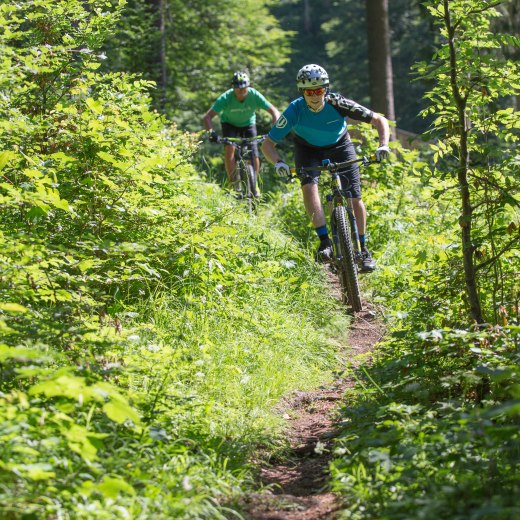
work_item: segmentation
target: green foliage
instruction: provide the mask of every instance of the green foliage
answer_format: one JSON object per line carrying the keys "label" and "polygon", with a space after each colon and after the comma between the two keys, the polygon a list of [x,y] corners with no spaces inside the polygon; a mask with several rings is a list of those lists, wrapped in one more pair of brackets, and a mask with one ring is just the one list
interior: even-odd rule
{"label": "green foliage", "polygon": [[[153,95],[155,103],[175,121],[194,131],[201,129],[201,117],[219,95],[230,87],[231,78],[234,70],[248,70],[253,83],[271,100],[273,93],[266,84],[266,78],[272,78],[287,60],[289,32],[281,30],[277,21],[270,12],[273,0],[225,0],[218,2],[210,0],[196,0],[188,4],[179,0],[168,0],[164,2],[164,10],[161,14],[158,3],[152,3],[141,0],[130,0],[118,26],[118,31],[107,41],[106,48],[108,58],[103,65],[109,70],[121,70],[143,73],[145,78],[154,81],[159,87]],[[161,31],[161,16],[165,27]]]}
{"label": "green foliage", "polygon": [[409,517],[430,519],[439,518],[512,518],[520,512],[517,501],[519,456],[518,451],[519,384],[517,355],[520,327],[495,327],[482,332],[447,329],[435,330],[415,336],[396,331],[391,339],[380,347],[373,366],[359,374],[359,385],[347,395],[348,405],[344,410],[343,431],[335,447],[336,461],[332,464],[333,489],[340,492],[348,504],[346,518],[396,518]]}
{"label": "green foliage", "polygon": [[[335,444],[331,486],[343,499],[342,517],[359,519],[380,518],[495,518],[504,519],[517,516],[518,471],[520,460],[518,449],[519,405],[518,397],[519,299],[517,276],[518,254],[514,240],[517,227],[505,228],[517,219],[516,203],[509,203],[506,219],[501,219],[500,198],[506,194],[504,188],[487,195],[497,214],[496,219],[486,217],[481,198],[476,211],[481,234],[490,233],[501,243],[500,278],[479,277],[482,298],[489,313],[495,312],[495,321],[482,327],[468,325],[469,306],[464,291],[465,283],[459,232],[460,201],[451,176],[457,173],[451,156],[458,151],[450,136],[437,142],[431,149],[420,152],[396,149],[396,158],[382,171],[371,172],[364,194],[368,212],[368,227],[379,268],[364,281],[373,303],[380,306],[389,326],[389,337],[379,345],[370,362],[348,372],[356,381],[355,387],[347,392],[341,414],[342,433]],[[497,136],[515,140],[515,130],[507,122],[510,111],[506,109],[504,124],[497,125],[495,134],[486,144],[490,159],[499,162],[504,173],[486,167],[486,175],[492,174],[495,188],[509,176],[508,189],[515,195],[517,186],[511,166],[516,160],[514,147],[501,144]],[[441,117],[452,99],[447,95],[431,114]],[[484,138],[470,136],[473,154]],[[472,184],[472,192],[483,196],[484,185]],[[471,166],[471,174],[479,172],[480,165],[476,160]]]}
{"label": "green foliage", "polygon": [[458,265],[459,247],[454,241],[457,222],[451,217],[457,210],[450,201],[435,199],[435,192],[443,189],[444,181],[438,179],[427,186],[422,179],[429,179],[430,165],[418,152],[396,149],[397,156],[386,168],[376,167],[365,184],[364,198],[367,205],[370,237],[379,269],[362,281],[371,301],[380,308],[387,321],[389,334],[372,355],[372,360],[346,372],[357,384],[346,393],[341,411],[341,431],[333,450],[331,488],[342,497],[342,518],[368,519],[373,518],[510,518],[519,514],[517,502],[519,457],[518,448],[519,415],[518,380],[519,315],[514,304],[499,311],[500,324],[483,329],[467,327],[465,300],[460,294],[464,283]]}
{"label": "green foliage", "polygon": [[335,360],[335,346],[324,337],[344,324],[333,302],[322,293],[323,274],[282,234],[272,229],[268,214],[251,219],[214,185],[204,183],[191,164],[198,137],[178,131],[150,108],[150,82],[131,75],[100,72],[98,49],[118,18],[119,4],[102,1],[59,3],[41,0],[0,6],[0,122],[0,335],[0,510],[2,518],[52,517],[75,518],[225,518],[221,498],[236,494],[252,477],[246,462],[259,441],[269,445],[282,428],[271,407],[287,391],[326,380]]}
{"label": "green foliage", "polygon": [[[416,66],[420,76],[435,80],[435,86],[427,95],[431,106],[423,112],[434,116],[432,133],[440,139],[433,147],[436,168],[432,173],[448,180],[437,195],[450,198],[456,186],[459,193],[457,204],[461,209],[458,215],[467,294],[471,304],[473,320],[482,321],[476,305],[482,305],[484,319],[497,322],[499,308],[504,305],[509,313],[514,306],[517,288],[513,281],[520,242],[518,221],[520,217],[520,192],[517,145],[519,137],[518,113],[510,104],[520,89],[520,71],[517,63],[504,57],[501,47],[516,40],[491,31],[490,22],[500,14],[491,6],[485,6],[469,1],[449,2],[449,17],[441,3],[431,2],[428,7],[440,28],[441,44],[431,63],[422,62]],[[471,295],[474,285],[480,292],[476,295]]]}

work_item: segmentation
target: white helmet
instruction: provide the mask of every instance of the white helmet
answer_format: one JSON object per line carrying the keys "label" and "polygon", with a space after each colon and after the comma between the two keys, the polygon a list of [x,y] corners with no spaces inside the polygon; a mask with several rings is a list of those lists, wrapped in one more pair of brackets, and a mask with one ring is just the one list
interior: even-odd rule
{"label": "white helmet", "polygon": [[320,66],[316,64],[308,64],[303,67],[299,70],[296,78],[297,84],[298,89],[309,88],[319,86],[329,86],[329,78],[328,74],[325,69]]}

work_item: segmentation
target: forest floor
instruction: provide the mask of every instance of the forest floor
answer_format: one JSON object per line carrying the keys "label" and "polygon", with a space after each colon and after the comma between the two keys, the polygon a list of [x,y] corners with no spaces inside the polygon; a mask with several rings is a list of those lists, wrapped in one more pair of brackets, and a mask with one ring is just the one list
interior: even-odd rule
{"label": "forest floor", "polygon": [[[338,406],[344,406],[342,399],[347,388],[354,386],[354,378],[346,372],[339,372],[337,378],[329,387],[310,392],[297,392],[287,398],[280,406],[280,411],[288,420],[289,425],[287,433],[290,445],[290,453],[282,460],[261,462],[259,482],[266,491],[250,494],[243,500],[242,505],[246,520],[333,520],[341,506],[338,497],[328,490],[328,467],[332,456],[331,451],[339,417]],[[370,353],[375,344],[382,339],[384,331],[383,324],[377,317],[377,313],[369,302],[363,301],[363,311],[355,315],[347,339],[347,344],[344,348],[345,357],[354,368],[370,360]],[[331,275],[330,280],[333,285],[333,293],[339,297],[339,289],[335,284],[335,276]]]}

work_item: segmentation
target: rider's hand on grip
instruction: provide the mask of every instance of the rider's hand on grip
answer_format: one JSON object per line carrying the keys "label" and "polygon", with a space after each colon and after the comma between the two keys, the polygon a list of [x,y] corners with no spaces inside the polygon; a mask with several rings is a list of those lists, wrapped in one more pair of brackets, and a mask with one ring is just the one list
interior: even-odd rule
{"label": "rider's hand on grip", "polygon": [[389,159],[390,153],[389,146],[385,145],[384,146],[380,146],[375,152],[378,163],[379,162]]}
{"label": "rider's hand on grip", "polygon": [[209,134],[209,140],[212,142],[219,142],[219,137],[217,133],[213,130],[211,130]]}
{"label": "rider's hand on grip", "polygon": [[290,175],[290,169],[289,165],[282,161],[278,161],[275,165],[276,172],[279,176],[284,177],[289,177]]}

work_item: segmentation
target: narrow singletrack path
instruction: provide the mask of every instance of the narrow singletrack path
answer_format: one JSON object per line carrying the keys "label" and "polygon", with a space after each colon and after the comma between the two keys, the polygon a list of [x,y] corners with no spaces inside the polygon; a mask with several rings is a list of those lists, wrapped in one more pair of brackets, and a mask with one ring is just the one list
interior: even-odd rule
{"label": "narrow singletrack path", "polygon": [[[354,380],[347,371],[340,374],[330,387],[311,392],[297,392],[288,398],[282,405],[289,423],[289,428],[287,434],[290,445],[290,455],[282,461],[263,463],[260,472],[260,481],[263,486],[268,486],[269,491],[248,495],[243,504],[246,520],[333,520],[341,506],[336,496],[327,489],[329,463],[332,457],[331,452],[337,418],[337,408],[347,388],[354,385]],[[368,302],[363,302],[364,310],[357,314],[352,322],[345,350],[351,364],[355,367],[368,358],[373,347],[383,336],[383,327],[374,308]],[[330,279],[335,293],[334,281]]]}

